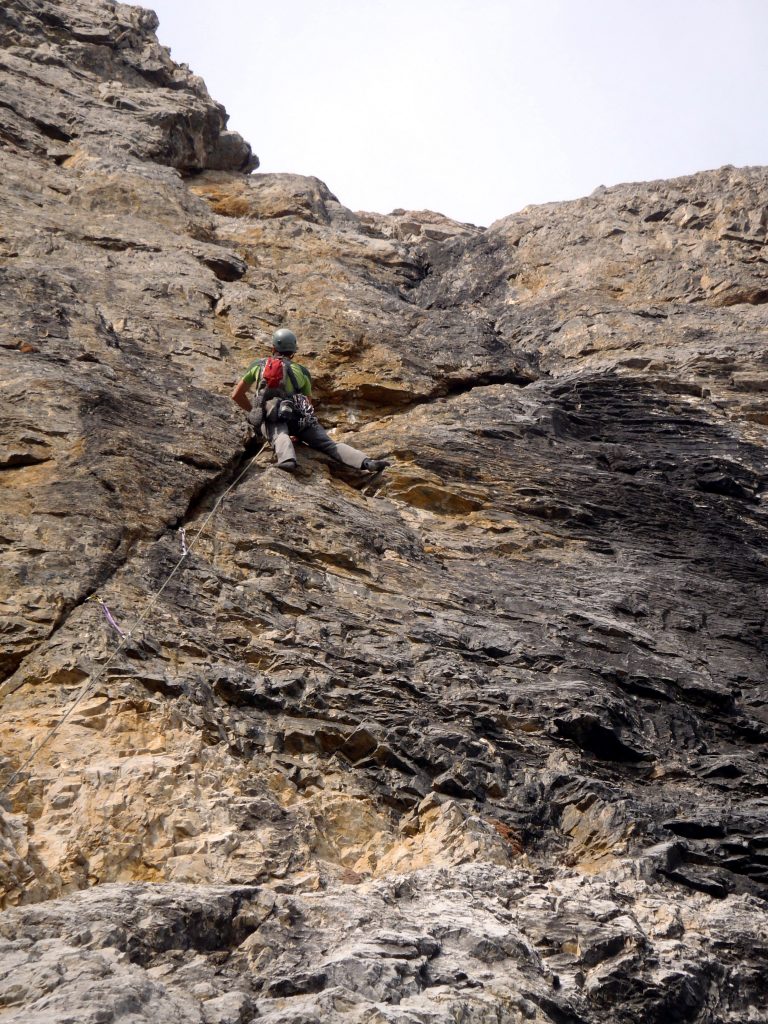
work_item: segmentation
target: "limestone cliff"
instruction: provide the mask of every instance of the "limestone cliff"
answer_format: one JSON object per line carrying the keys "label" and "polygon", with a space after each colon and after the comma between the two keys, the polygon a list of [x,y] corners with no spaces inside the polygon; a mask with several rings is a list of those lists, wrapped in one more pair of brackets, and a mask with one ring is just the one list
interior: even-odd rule
{"label": "limestone cliff", "polygon": [[[97,0],[6,0],[0,15],[1,377],[0,668],[0,1019],[5,1022],[367,1022],[741,1023],[768,1019],[764,974],[768,945],[768,699],[765,628],[768,359],[766,346],[768,170],[727,168],[672,181],[614,187],[578,201],[526,209],[483,230],[428,212],[352,213],[316,178],[248,173],[257,162],[198,78],[171,63],[149,11]],[[255,441],[228,391],[281,324],[297,331],[324,422],[370,455],[391,454],[393,467],[377,479],[342,469],[303,448],[297,476],[280,473]],[[183,548],[205,523],[192,552],[167,583]],[[131,635],[121,644],[99,601]]]}

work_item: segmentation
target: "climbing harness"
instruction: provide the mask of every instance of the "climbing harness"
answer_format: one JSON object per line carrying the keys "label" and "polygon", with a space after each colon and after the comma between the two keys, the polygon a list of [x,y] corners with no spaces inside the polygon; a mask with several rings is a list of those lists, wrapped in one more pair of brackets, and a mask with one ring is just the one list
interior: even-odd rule
{"label": "climbing harness", "polygon": [[296,422],[297,432],[299,433],[318,422],[311,400],[302,393],[294,397],[294,415]]}
{"label": "climbing harness", "polygon": [[166,588],[194,548],[207,525],[221,505],[226,496],[246,474],[268,445],[266,442],[249,461],[244,469],[219,497],[190,542],[186,542],[184,529],[182,527],[182,554],[161,586],[151,598],[143,611],[128,631],[122,631],[104,602],[99,600],[106,618],[121,636],[120,642],[95,676],[87,680],[63,716],[49,731],[43,739],[0,790],[0,798],[4,795],[45,746],[51,741],[89,692],[100,682],[109,667],[130,640],[134,631],[144,622]]}

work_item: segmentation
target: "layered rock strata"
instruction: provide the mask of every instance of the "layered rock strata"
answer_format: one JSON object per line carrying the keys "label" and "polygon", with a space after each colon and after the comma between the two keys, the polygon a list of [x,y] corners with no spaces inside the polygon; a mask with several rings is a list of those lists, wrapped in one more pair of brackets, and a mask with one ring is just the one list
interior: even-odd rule
{"label": "layered rock strata", "polygon": [[[739,1022],[766,1019],[764,964],[768,951],[766,770],[766,345],[768,170],[727,168],[672,181],[603,189],[580,201],[530,208],[482,230],[428,212],[352,213],[316,178],[244,173],[255,160],[198,79],[174,65],[155,37],[155,16],[124,4],[11,1],[3,7],[2,203],[2,413],[0,786],[6,785],[0,823],[0,1016],[7,1021],[364,1021]],[[376,479],[342,469],[303,448],[296,476],[283,475],[259,447],[227,393],[280,325],[294,328],[315,381],[320,418],[347,441],[394,464]],[[99,604],[130,634],[123,644]],[[194,548],[183,564],[181,527]]]}

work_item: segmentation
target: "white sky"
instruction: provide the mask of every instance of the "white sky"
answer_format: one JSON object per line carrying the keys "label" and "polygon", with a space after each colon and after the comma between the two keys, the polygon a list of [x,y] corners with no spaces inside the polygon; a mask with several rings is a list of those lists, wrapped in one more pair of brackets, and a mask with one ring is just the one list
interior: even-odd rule
{"label": "white sky", "polygon": [[530,203],[575,198],[603,185],[676,176],[719,166],[768,163],[766,52],[768,48],[768,0],[144,0],[160,17],[159,37],[177,62],[188,63],[230,113],[229,127],[243,134],[261,160],[260,171],[284,171],[321,177],[344,204],[356,210],[430,209],[483,226]]}

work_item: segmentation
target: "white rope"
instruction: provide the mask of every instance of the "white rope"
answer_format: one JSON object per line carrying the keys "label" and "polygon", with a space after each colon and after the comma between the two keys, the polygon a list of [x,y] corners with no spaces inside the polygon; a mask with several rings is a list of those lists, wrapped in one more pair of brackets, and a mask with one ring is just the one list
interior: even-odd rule
{"label": "white rope", "polygon": [[98,684],[115,658],[132,638],[132,633],[144,622],[164,591],[195,546],[205,528],[227,495],[245,475],[256,460],[267,447],[269,443],[265,443],[259,451],[249,461],[245,468],[220,496],[198,530],[191,542],[186,543],[186,548],[162,585],[152,598],[96,675],[85,683],[63,716],[52,728],[37,747],[13,774],[10,779],[0,790],[0,798],[9,790],[16,780],[57,733],[89,692]]}

